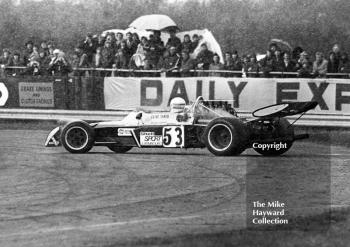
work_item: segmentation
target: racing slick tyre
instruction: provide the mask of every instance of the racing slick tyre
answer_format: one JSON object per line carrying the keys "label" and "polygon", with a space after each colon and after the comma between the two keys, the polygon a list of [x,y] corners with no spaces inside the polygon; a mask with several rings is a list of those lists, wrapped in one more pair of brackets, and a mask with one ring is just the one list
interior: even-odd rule
{"label": "racing slick tyre", "polygon": [[63,146],[64,146],[66,150],[72,153],[85,153],[89,151],[93,147],[94,141],[94,130],[88,123],[81,121],[77,122],[72,122],[63,127],[61,135],[61,142]]}
{"label": "racing slick tyre", "polygon": [[121,146],[111,145],[106,146],[112,151],[116,153],[125,153],[130,150],[132,149],[132,147],[126,146]]}
{"label": "racing slick tyre", "polygon": [[210,152],[217,156],[232,156],[241,154],[246,148],[247,139],[247,134],[246,129],[243,122],[238,119],[234,118],[228,118],[224,117],[222,118],[218,118],[211,121],[206,128],[204,132],[204,140],[206,146]]}
{"label": "racing slick tyre", "polygon": [[[287,139],[281,143],[285,146],[282,148],[271,148],[269,149],[253,148],[256,152],[264,156],[277,156],[281,155],[289,150],[292,146],[294,141],[293,142],[294,134],[294,128],[286,119],[282,118],[280,118],[275,126],[275,130],[278,136],[277,138]],[[257,143],[260,144],[274,144],[274,142],[262,142],[264,141]]]}

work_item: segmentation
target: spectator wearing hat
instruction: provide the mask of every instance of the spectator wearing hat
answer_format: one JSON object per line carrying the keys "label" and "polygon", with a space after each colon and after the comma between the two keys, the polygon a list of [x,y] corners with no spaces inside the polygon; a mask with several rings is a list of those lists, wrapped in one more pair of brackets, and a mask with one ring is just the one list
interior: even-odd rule
{"label": "spectator wearing hat", "polygon": [[313,71],[314,77],[325,77],[327,73],[328,62],[325,58],[324,60],[324,56],[322,52],[316,52],[315,56],[315,60],[313,63]]}
{"label": "spectator wearing hat", "polygon": [[212,70],[216,72],[210,72],[209,76],[221,76],[221,74],[222,73],[218,72],[215,71],[224,70],[224,64],[223,64],[220,62],[220,58],[218,54],[216,53],[214,54],[213,55],[213,60],[209,67],[209,70]]}
{"label": "spectator wearing hat", "polygon": [[189,50],[184,49],[181,53],[181,57],[179,71],[182,77],[187,77],[192,75],[193,73],[190,72],[190,71],[195,69],[196,65],[196,61],[190,57],[189,52]]}

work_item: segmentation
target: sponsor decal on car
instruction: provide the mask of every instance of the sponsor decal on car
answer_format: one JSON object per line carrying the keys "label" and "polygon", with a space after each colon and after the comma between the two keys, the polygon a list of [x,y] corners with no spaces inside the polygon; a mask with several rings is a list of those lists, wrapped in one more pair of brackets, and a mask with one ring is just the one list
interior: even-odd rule
{"label": "sponsor decal on car", "polygon": [[140,142],[141,146],[162,146],[163,144],[163,139],[162,135],[155,135],[155,133],[153,132],[140,132]]}
{"label": "sponsor decal on car", "polygon": [[118,131],[118,136],[132,136],[132,133],[131,133],[133,129],[134,128],[119,128]]}
{"label": "sponsor decal on car", "polygon": [[170,117],[170,114],[169,113],[165,113],[163,114],[153,114],[151,115],[151,119],[168,118]]}

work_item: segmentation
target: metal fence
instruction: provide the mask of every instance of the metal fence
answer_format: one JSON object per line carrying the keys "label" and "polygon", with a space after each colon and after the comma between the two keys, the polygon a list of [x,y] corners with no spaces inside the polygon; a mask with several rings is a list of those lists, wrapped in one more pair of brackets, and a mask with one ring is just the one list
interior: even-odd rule
{"label": "metal fence", "polygon": [[[214,77],[249,77],[272,78],[344,78],[342,79],[350,78],[350,73],[328,73],[323,76],[316,76],[311,73],[309,77],[301,76],[296,72],[280,72],[276,71],[270,72],[245,72],[241,71],[219,70],[192,70],[184,72],[179,72],[181,71],[175,69],[170,71],[162,70],[143,70],[127,69],[105,68],[73,68],[70,74],[74,75],[85,76],[89,77],[90,76],[115,77],[119,76],[124,77],[143,77],[147,76],[154,77],[180,77],[184,76],[189,77]],[[6,66],[0,68],[0,76],[3,77],[14,76],[29,75],[25,73],[28,67],[22,66]]]}

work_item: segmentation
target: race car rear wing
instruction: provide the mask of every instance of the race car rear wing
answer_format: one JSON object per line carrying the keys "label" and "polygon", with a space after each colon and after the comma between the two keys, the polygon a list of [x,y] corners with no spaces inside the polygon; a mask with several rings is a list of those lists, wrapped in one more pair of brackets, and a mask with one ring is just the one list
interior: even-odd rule
{"label": "race car rear wing", "polygon": [[303,102],[289,102],[278,104],[267,106],[256,110],[251,114],[255,117],[262,118],[269,118],[280,117],[278,118],[289,116],[300,114],[303,114],[310,110],[314,109],[319,104],[315,101],[307,101]]}

